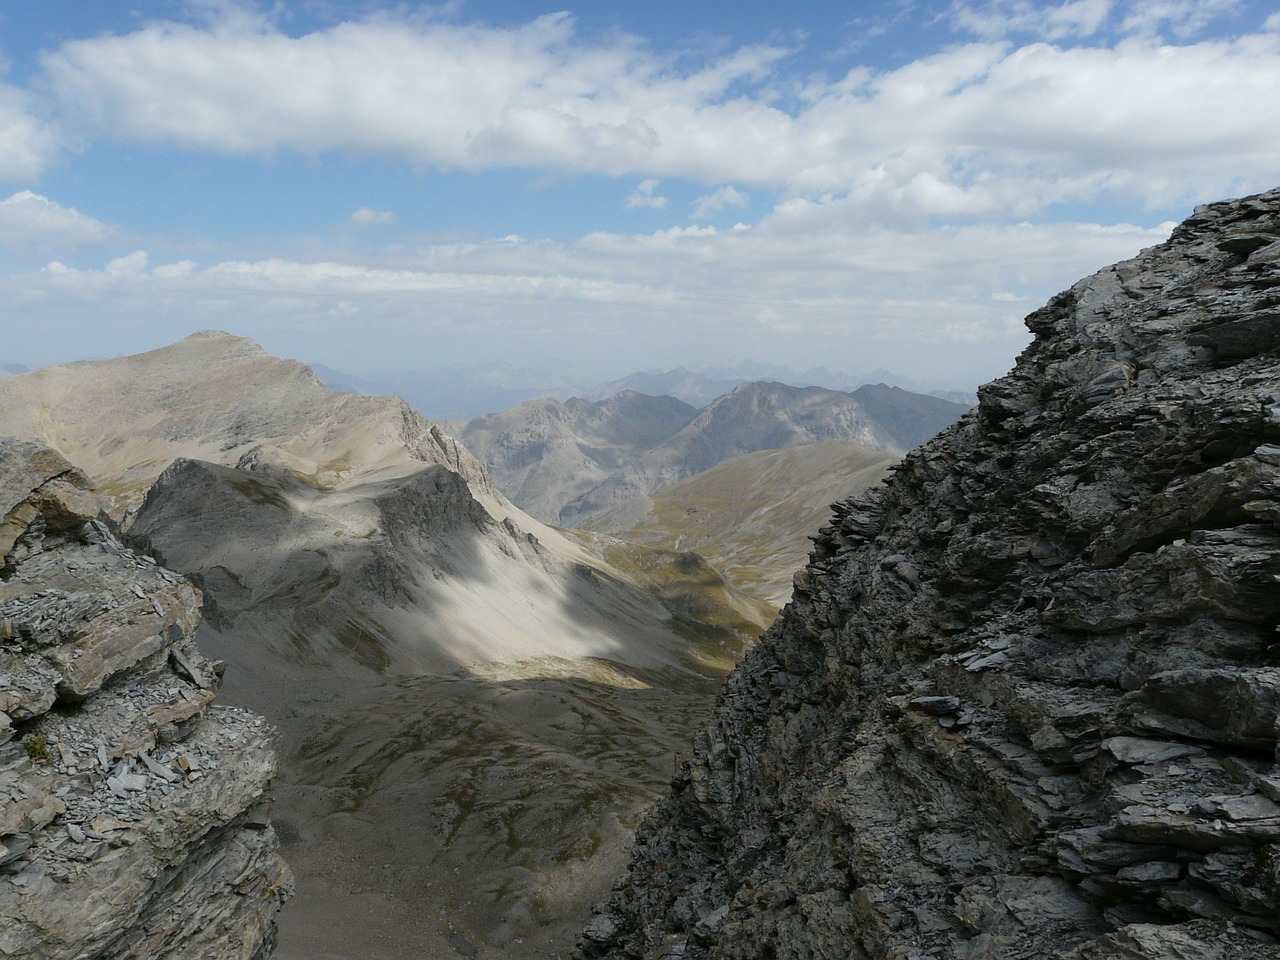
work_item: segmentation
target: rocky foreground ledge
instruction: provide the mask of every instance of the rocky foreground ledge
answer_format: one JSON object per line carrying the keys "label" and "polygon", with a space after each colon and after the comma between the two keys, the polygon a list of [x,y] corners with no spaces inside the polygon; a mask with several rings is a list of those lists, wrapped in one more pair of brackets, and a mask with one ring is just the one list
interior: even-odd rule
{"label": "rocky foreground ledge", "polygon": [[976,411],[903,461],[892,480],[869,496],[837,504],[781,618],[735,672],[672,790],[640,830],[630,871],[587,929],[580,952],[591,958],[1015,958],[1237,960],[1280,957],[1280,775],[1277,765],[1280,648],[1280,191],[1200,208],[1163,244],[1076,284],[1026,320],[1035,337],[1011,375],[982,389]]}
{"label": "rocky foreground ledge", "polygon": [[192,641],[201,601],[189,582],[124,548],[99,519],[99,502],[87,479],[55,452],[33,444],[0,439],[0,957],[247,960],[269,956],[274,939],[274,917],[293,883],[269,824],[267,792],[277,762],[264,721],[244,711],[213,705],[220,666],[202,657]]}

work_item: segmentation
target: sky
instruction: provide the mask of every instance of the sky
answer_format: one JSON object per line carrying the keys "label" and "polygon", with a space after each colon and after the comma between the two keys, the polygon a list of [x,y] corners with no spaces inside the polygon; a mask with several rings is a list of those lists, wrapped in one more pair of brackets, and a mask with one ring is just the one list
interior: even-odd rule
{"label": "sky", "polygon": [[474,363],[554,362],[588,381],[645,370],[758,361],[853,372],[883,368],[935,387],[969,388],[1005,373],[1029,339],[1021,318],[1079,278],[1162,240],[1197,204],[1280,186],[1280,15],[1274,3],[1243,0],[884,0],[864,3],[650,0],[558,6],[554,0],[457,0],[445,3],[315,0],[0,0],[0,363],[38,364],[150,350],[207,327],[252,337],[273,353],[364,375]]}

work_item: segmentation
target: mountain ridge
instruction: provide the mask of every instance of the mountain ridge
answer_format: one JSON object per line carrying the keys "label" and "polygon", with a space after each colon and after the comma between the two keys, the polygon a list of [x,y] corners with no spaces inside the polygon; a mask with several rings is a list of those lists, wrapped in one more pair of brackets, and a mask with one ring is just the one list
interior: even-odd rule
{"label": "mountain ridge", "polygon": [[[899,454],[928,438],[963,412],[963,406],[889,387],[866,385],[851,393],[770,382],[741,383],[700,410],[678,400],[625,391],[603,401],[541,399],[467,422],[460,432],[461,440],[485,462],[499,486],[543,522],[615,532],[625,528],[649,509],[649,496],[656,490],[707,469],[728,458],[758,451],[834,439],[850,440]],[[649,428],[645,436],[624,442],[599,427],[628,415]],[[621,518],[602,527],[596,517],[610,511]]]}

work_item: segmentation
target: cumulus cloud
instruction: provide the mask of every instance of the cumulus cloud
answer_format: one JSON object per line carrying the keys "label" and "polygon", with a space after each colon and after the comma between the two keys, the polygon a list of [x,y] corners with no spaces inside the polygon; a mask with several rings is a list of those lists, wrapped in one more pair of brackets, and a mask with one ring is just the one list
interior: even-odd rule
{"label": "cumulus cloud", "polygon": [[667,205],[668,201],[665,196],[657,195],[656,191],[659,185],[659,180],[652,178],[648,178],[639,183],[626,200],[627,208],[647,207],[659,209],[664,209]]}
{"label": "cumulus cloud", "polygon": [[[294,38],[263,22],[237,17],[206,26],[160,22],[130,34],[69,42],[43,58],[46,81],[68,122],[84,135],[237,154],[343,151],[384,156],[430,167],[470,170],[523,166],[656,179],[669,176],[778,191],[788,198],[851,197],[864,204],[866,216],[1027,216],[1057,204],[1108,198],[1162,206],[1269,185],[1280,142],[1280,39],[1274,32],[1176,45],[1156,41],[1147,26],[1190,31],[1230,1],[1147,0],[1123,7],[1112,0],[1069,0],[1041,9],[1024,0],[996,0],[953,7],[955,22],[991,41],[954,47],[886,72],[857,66],[842,77],[796,81],[785,73],[786,48],[747,46],[701,64],[661,58],[632,38],[583,39],[565,13],[509,28],[384,17],[345,23]],[[1122,11],[1134,39],[1111,46],[1095,39],[1102,23]],[[1091,45],[1014,44],[997,38],[1030,32],[1041,39],[1090,38]],[[637,205],[658,196],[641,190],[631,196]],[[784,110],[780,88],[797,90]]]}
{"label": "cumulus cloud", "polygon": [[741,207],[748,206],[749,198],[731,185],[726,185],[707,195],[701,197],[696,200],[694,206],[694,219],[704,219],[730,206]]}
{"label": "cumulus cloud", "polygon": [[394,212],[388,211],[377,211],[368,207],[360,207],[351,214],[349,221],[354,226],[361,227],[379,225],[392,225],[397,221]]}
{"label": "cumulus cloud", "polygon": [[107,240],[115,233],[111,227],[70,207],[63,206],[42,195],[29,191],[18,191],[0,202],[0,246],[10,254],[23,259],[44,259],[53,254],[63,255]]}

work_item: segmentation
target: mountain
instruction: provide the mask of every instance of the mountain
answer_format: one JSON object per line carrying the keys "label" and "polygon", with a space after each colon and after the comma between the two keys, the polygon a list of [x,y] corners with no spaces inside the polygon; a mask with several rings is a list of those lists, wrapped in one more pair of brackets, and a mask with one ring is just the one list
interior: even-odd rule
{"label": "mountain", "polygon": [[966,957],[1089,960],[1280,956],[1280,782],[1276,626],[1280,619],[1280,197],[1279,191],[1199,208],[1162,243],[1080,282],[1026,319],[1034,338],[1009,376],[981,388],[979,408],[902,461],[887,484],[836,505],[781,617],[736,668],[666,795],[641,828],[629,868],[585,931],[583,957]]}
{"label": "mountain", "polygon": [[[485,462],[497,485],[519,505],[547,523],[614,531],[627,529],[649,510],[649,494],[737,455],[834,439],[852,440],[883,451],[902,453],[952,422],[966,409],[958,404],[882,386],[865,386],[851,394],[816,387],[798,388],[778,383],[752,382],[739,385],[701,410],[677,400],[625,391],[603,401],[541,399],[468,422],[460,432],[463,442]],[[608,522],[594,519],[608,511]]]}
{"label": "mountain", "polygon": [[[890,388],[863,387],[851,394],[818,387],[799,388],[771,382],[745,383],[711,403],[664,443],[612,473],[605,481],[561,507],[560,522],[567,526],[583,526],[614,532],[639,519],[649,508],[649,494],[738,455],[832,440],[850,440],[879,451],[901,454],[953,422],[964,412],[963,406]],[[594,518],[609,511],[608,526]]]}
{"label": "mountain", "polygon": [[275,940],[275,913],[293,889],[270,819],[270,785],[277,766],[269,730],[260,717],[215,702],[221,666],[206,659],[192,641],[199,615],[199,596],[190,583],[124,547],[98,516],[100,504],[86,476],[54,451],[29,443],[0,438],[0,789],[5,799],[0,809],[0,918],[0,954],[37,960],[72,957],[148,960],[233,956],[266,960]]}
{"label": "mountain", "polygon": [[487,415],[468,422],[460,433],[463,442],[482,456],[497,485],[523,509],[548,523],[557,523],[564,505],[591,492],[617,471],[639,460],[644,454],[668,440],[697,415],[697,408],[671,397],[653,396],[626,390],[598,402],[574,398],[564,402],[549,398],[530,401],[501,413]]}
{"label": "mountain", "polygon": [[637,372],[626,377],[594,386],[585,395],[592,400],[607,400],[620,393],[630,391],[648,395],[674,397],[697,408],[701,408],[746,381],[746,377],[718,377],[680,367],[666,372]]}
{"label": "mountain", "polygon": [[16,363],[7,363],[5,364],[0,364],[0,377],[29,372],[30,368],[24,364]]}
{"label": "mountain", "polygon": [[[280,731],[276,823],[297,879],[298,901],[280,916],[280,957],[441,955],[459,943],[479,956],[499,956],[520,939],[531,956],[562,956],[591,899],[600,895],[642,810],[669,777],[672,753],[708,704],[715,685],[771,615],[764,605],[736,592],[697,556],[631,547],[610,539],[571,540],[512,507],[467,450],[397,398],[356,396],[329,391],[305,365],[271,357],[249,340],[208,331],[149,354],[49,368],[0,382],[0,431],[45,440],[77,458],[105,490],[108,512],[122,523],[129,543],[199,583],[206,613],[196,636],[202,650],[226,663],[223,701],[262,712]],[[494,846],[495,821],[540,838]],[[556,783],[555,792],[522,785]]]}
{"label": "mountain", "polygon": [[357,396],[329,391],[306,365],[269,356],[251,340],[206,330],[170,346],[136,356],[47,367],[25,375],[8,378],[0,385],[0,432],[52,445],[101,483],[112,516],[123,517],[138,506],[157,476],[176,458],[198,459],[229,466],[272,459],[319,485],[351,486],[366,478],[405,475],[433,463],[458,471],[500,513],[503,507],[482,466],[461,447],[397,398]]}
{"label": "mountain", "polygon": [[[863,491],[884,479],[900,457],[845,440],[831,440],[776,450],[761,451],[733,458],[651,494],[651,510],[639,521],[619,534],[624,540],[698,553],[736,586],[780,608],[791,596],[793,574],[804,565],[810,545],[804,533],[820,526],[829,514],[829,504]],[[608,513],[594,521],[608,530],[615,523]]]}

